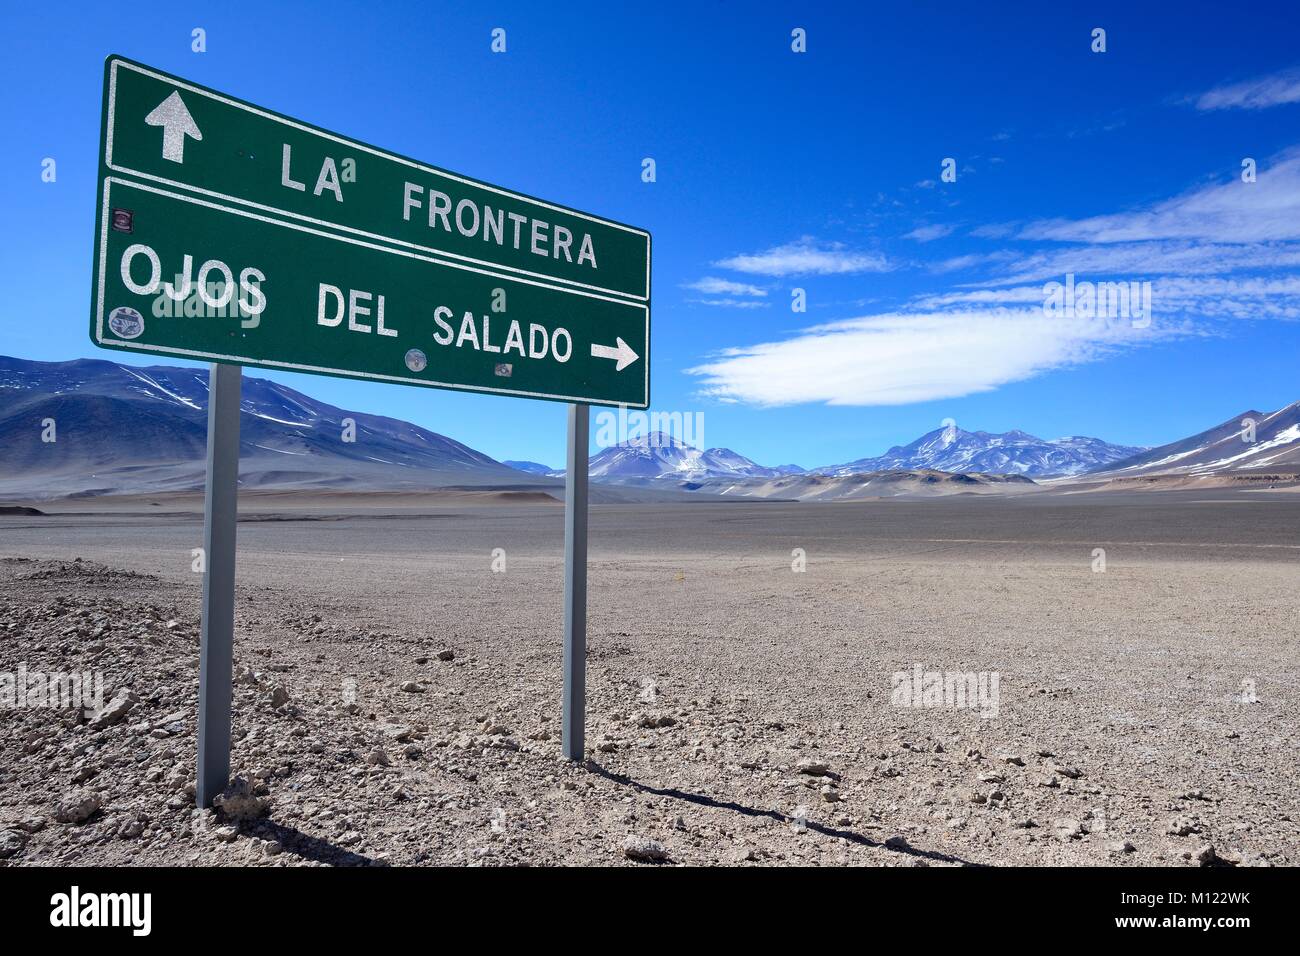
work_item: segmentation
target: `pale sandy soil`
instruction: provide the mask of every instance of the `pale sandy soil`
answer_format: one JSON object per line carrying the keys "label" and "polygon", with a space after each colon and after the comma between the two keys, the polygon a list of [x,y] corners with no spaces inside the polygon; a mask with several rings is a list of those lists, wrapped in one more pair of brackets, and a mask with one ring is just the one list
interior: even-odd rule
{"label": "pale sandy soil", "polygon": [[[589,766],[559,760],[562,507],[464,501],[338,509],[333,502],[251,504],[240,532],[237,663],[235,767],[265,803],[266,816],[241,822],[192,810],[199,576],[189,570],[202,525],[189,508],[147,505],[128,512],[0,518],[0,671],[101,671],[111,695],[128,687],[136,701],[120,721],[96,730],[73,712],[0,708],[0,853],[8,864],[627,863],[625,839],[655,840],[673,862],[691,864],[1163,864],[1300,862],[1300,680],[1300,503],[1293,495],[1173,494],[797,504],[743,502],[593,507],[589,647]],[[998,673],[998,716],[967,709],[902,707],[891,699],[893,673],[923,669]],[[791,571],[793,549],[805,550],[807,571]],[[1106,549],[1106,572],[1093,572],[1094,548]],[[495,548],[505,549],[505,573],[490,570]],[[825,765],[830,776],[800,773],[799,763]]]}

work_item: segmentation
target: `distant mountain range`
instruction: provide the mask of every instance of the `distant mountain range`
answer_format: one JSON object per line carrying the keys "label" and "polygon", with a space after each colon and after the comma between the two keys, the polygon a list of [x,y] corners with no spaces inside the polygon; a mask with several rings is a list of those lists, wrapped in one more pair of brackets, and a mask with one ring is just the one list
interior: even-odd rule
{"label": "distant mountain range", "polygon": [[1044,440],[1019,430],[999,434],[980,431],[971,432],[949,425],[927,433],[908,445],[893,447],[881,456],[856,460],[845,464],[812,469],[819,473],[840,476],[878,471],[931,469],[944,472],[1019,475],[1032,478],[1080,475],[1141,453],[1144,448],[1112,444],[1096,438],[1076,437]]}
{"label": "distant mountain range", "polygon": [[[1139,482],[1300,474],[1300,401],[1270,414],[1249,410],[1197,435],[1149,450],[1084,437],[1043,440],[1019,430],[995,434],[946,426],[874,457],[808,470],[795,465],[764,466],[727,448],[698,449],[657,431],[604,449],[590,459],[590,475],[610,501],[686,492],[809,499],[905,494],[1012,493],[1040,490],[1034,481],[1060,477],[1077,482]],[[203,486],[208,371],[170,366],[132,367],[98,359],[45,363],[0,356],[0,498],[19,500],[73,496],[196,490]],[[533,461],[498,461],[455,440],[401,420],[339,409],[285,386],[245,374],[242,389],[240,482],[246,488],[372,490],[426,490],[461,486],[545,490],[560,497],[563,472]],[[42,441],[45,420],[55,422],[55,442]]]}
{"label": "distant mountain range", "polygon": [[774,478],[803,474],[837,477],[895,471],[917,472],[924,471],[992,475],[1013,475],[1035,478],[1079,475],[1144,452],[1144,448],[1112,444],[1095,438],[1073,437],[1046,441],[1021,431],[1003,433],[969,432],[950,425],[925,434],[909,445],[892,447],[884,455],[805,470],[797,465],[763,466],[727,448],[697,449],[659,432],[643,436],[603,450],[591,459],[591,478],[624,482],[668,481],[685,483]]}

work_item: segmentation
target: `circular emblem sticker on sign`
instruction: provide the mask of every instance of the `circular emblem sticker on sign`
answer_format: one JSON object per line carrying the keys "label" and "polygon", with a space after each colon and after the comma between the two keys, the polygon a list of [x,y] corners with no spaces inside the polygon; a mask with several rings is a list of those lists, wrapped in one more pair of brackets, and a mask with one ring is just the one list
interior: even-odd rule
{"label": "circular emblem sticker on sign", "polygon": [[427,366],[427,359],[425,353],[418,349],[410,349],[405,356],[405,365],[413,372],[420,372]]}
{"label": "circular emblem sticker on sign", "polygon": [[118,307],[111,312],[108,321],[109,328],[118,337],[126,339],[135,339],[145,331],[144,319],[140,312],[130,307]]}

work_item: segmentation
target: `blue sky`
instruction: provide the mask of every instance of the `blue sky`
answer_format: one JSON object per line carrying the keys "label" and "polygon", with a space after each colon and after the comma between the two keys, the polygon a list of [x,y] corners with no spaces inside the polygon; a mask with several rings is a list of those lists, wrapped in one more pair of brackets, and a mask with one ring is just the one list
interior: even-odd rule
{"label": "blue sky", "polygon": [[[947,4],[752,4],[559,5],[491,3],[140,4],[7,6],[0,179],[7,230],[0,274],[9,296],[0,329],[0,353],[49,361],[92,356],[149,364],[145,357],[104,354],[86,338],[103,57],[116,52],[279,111],[458,172],[650,229],[654,236],[652,393],[656,410],[704,413],[704,439],[768,464],[824,465],[880,453],[952,419],[968,430],[1022,429],[1047,438],[1079,433],[1131,444],[1163,444],[1252,408],[1270,410],[1300,398],[1295,370],[1300,338],[1300,67],[1292,4],[1178,4],[1176,15],[1147,4],[1000,4],[998,14]],[[565,414],[562,405],[252,370],[344,407],[409,419],[499,457],[562,462]],[[1152,282],[1150,324],[1044,314],[1045,285],[1070,273],[1080,281]],[[507,30],[507,53],[489,51],[492,28]],[[192,28],[207,30],[207,53],[190,52]],[[657,182],[641,182],[642,158],[656,159]],[[807,53],[791,51],[793,28],[807,30]],[[43,158],[57,160],[57,182],[41,182]],[[807,312],[791,311],[792,289],[806,289]],[[1091,52],[1093,28],[1106,29],[1106,52]],[[943,159],[955,159],[956,182],[940,181]],[[1242,182],[1243,159],[1256,160],[1256,182]]]}

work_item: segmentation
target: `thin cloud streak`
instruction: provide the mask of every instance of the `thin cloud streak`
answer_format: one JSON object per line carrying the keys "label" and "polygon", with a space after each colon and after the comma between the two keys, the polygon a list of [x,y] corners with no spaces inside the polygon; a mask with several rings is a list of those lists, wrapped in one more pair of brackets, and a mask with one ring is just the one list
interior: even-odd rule
{"label": "thin cloud streak", "polygon": [[1080,220],[1049,220],[1030,224],[1019,232],[1020,239],[1077,242],[1095,244],[1180,239],[1235,243],[1300,239],[1300,150],[1293,148],[1272,162],[1259,167],[1256,182],[1243,182],[1239,176],[1227,183],[1204,187],[1159,203],[1148,209],[1093,217]]}
{"label": "thin cloud streak", "polygon": [[973,287],[1012,285],[1060,278],[1069,273],[1089,277],[1151,278],[1160,275],[1213,275],[1241,271],[1280,270],[1300,267],[1300,242],[1243,244],[1184,242],[1140,242],[1114,245],[1078,246],[1028,254],[1006,265],[1005,275],[966,285]]}
{"label": "thin cloud streak", "polygon": [[804,237],[797,241],[755,253],[738,255],[715,262],[714,266],[744,273],[780,277],[800,275],[830,275],[888,271],[893,267],[882,255],[851,250],[840,243],[821,243],[810,237]]}
{"label": "thin cloud streak", "polygon": [[1293,68],[1273,74],[1242,82],[1220,86],[1203,93],[1196,101],[1196,109],[1206,111],[1237,108],[1252,110],[1264,109],[1276,106],[1300,102],[1300,69]]}
{"label": "thin cloud streak", "polygon": [[[1194,316],[1207,318],[1300,320],[1300,276],[1231,278],[1172,276],[1152,279],[1153,320],[1167,322],[1169,318]],[[975,307],[1040,305],[1048,298],[1043,285],[1032,285],[950,292],[919,297],[912,305],[919,310],[940,310]],[[1095,281],[1091,276],[1075,275],[1076,282]],[[1064,277],[1059,276],[1050,281],[1062,282]]]}
{"label": "thin cloud streak", "polygon": [[761,297],[767,296],[767,290],[751,284],[710,276],[683,285],[683,288],[709,295],[737,295]]}
{"label": "thin cloud streak", "polygon": [[687,301],[692,304],[716,307],[747,309],[760,308],[770,308],[770,302],[749,299],[692,299]]}
{"label": "thin cloud streak", "polygon": [[955,230],[956,226],[948,224],[933,224],[916,227],[902,237],[920,242],[928,242],[948,236]]}

